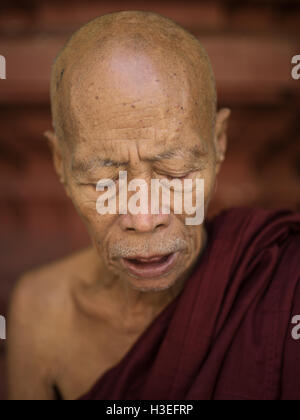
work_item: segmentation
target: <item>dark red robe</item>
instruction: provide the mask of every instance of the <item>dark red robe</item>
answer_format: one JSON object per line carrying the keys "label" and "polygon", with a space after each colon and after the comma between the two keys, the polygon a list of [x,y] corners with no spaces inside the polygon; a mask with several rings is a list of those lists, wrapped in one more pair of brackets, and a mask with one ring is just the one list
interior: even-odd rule
{"label": "dark red robe", "polygon": [[292,332],[295,327],[292,323],[293,316],[300,315],[300,215],[287,211],[270,212],[245,208],[238,208],[222,212],[219,216],[207,223],[208,243],[182,293],[155,320],[120,363],[106,373],[81,400],[120,399],[143,400],[151,399],[242,400],[263,400],[300,399],[300,341],[292,337]]}

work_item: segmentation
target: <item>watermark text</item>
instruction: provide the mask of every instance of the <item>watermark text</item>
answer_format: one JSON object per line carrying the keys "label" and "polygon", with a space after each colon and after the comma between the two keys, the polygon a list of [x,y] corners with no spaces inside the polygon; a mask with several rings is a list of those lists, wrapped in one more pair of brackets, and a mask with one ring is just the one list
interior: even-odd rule
{"label": "watermark text", "polygon": [[292,70],[292,78],[295,80],[299,80],[300,78],[300,55],[295,55],[292,59],[292,63],[294,66]]}
{"label": "watermark text", "polygon": [[0,55],[0,79],[5,80],[6,78],[6,60],[4,56]]}
{"label": "watermark text", "polygon": [[5,340],[6,338],[6,322],[5,317],[0,315],[0,338],[1,340]]}
{"label": "watermark text", "polygon": [[[96,207],[98,214],[102,215],[111,214],[126,214],[129,212],[134,215],[141,214],[150,214],[154,215],[159,213],[166,214],[170,214],[172,206],[174,214],[194,216],[185,218],[186,225],[199,225],[203,223],[204,219],[204,179],[200,178],[192,179],[151,179],[150,206],[149,205],[149,198],[148,183],[142,179],[132,179],[128,185],[127,176],[127,171],[120,171],[118,182],[111,179],[101,179],[97,184],[96,191],[103,192],[99,197],[96,203]],[[118,192],[119,204],[117,209],[117,188]],[[132,194],[128,200],[128,192],[136,192]],[[173,203],[171,203],[171,193],[173,193]],[[195,205],[192,204],[195,200]]]}
{"label": "watermark text", "polygon": [[296,326],[292,328],[292,338],[295,340],[300,340],[300,315],[297,315],[292,318],[292,324]]}

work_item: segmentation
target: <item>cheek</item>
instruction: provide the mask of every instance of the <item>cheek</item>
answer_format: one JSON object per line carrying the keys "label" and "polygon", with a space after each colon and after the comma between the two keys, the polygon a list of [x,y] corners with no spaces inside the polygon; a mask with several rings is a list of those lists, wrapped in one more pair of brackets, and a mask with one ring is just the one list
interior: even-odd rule
{"label": "cheek", "polygon": [[71,194],[71,199],[78,213],[85,224],[90,234],[95,237],[96,236],[99,238],[104,236],[106,231],[111,227],[114,222],[116,215],[99,215],[96,208],[97,200],[99,197],[99,193],[95,191],[88,191],[87,189],[74,186],[73,188],[70,188]]}
{"label": "cheek", "polygon": [[215,178],[216,178],[214,166],[213,165],[209,165],[202,175],[202,178],[204,178],[204,186],[205,190],[204,191],[204,195],[205,205],[209,202],[211,197],[214,190]]}
{"label": "cheek", "polygon": [[[197,173],[196,178],[204,180],[204,193],[202,189],[197,193],[202,195],[198,195],[198,202],[200,205],[200,197],[205,199],[204,200],[204,207],[206,207],[209,202],[211,197],[214,190],[215,176],[214,170],[212,166],[207,166],[207,168],[201,172]],[[193,205],[196,205],[197,200],[196,199],[197,192],[195,187],[193,193]]]}
{"label": "cheek", "polygon": [[201,226],[186,226],[185,233],[185,239],[189,245],[188,246],[188,251],[186,255],[186,257],[189,261],[189,263],[194,262],[197,257],[203,245],[203,225],[199,225]]}
{"label": "cheek", "polygon": [[97,198],[97,194],[94,192],[88,191],[84,188],[76,187],[70,187],[69,190],[71,199],[78,212],[83,218],[92,219],[97,216],[96,206]]}

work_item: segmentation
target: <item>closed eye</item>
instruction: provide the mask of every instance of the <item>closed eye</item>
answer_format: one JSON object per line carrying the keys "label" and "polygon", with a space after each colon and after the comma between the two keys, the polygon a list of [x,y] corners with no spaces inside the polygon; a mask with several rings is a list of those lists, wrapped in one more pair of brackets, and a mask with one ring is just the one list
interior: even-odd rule
{"label": "closed eye", "polygon": [[172,174],[162,174],[160,175],[170,179],[183,179],[190,175],[192,173],[190,172],[182,175],[180,174],[181,175],[176,174],[178,175]]}

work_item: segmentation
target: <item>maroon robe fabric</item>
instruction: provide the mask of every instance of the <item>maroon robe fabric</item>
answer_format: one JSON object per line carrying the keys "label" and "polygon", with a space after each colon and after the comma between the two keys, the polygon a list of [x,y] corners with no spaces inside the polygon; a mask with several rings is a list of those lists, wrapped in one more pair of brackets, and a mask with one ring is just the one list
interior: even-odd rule
{"label": "maroon robe fabric", "polygon": [[107,372],[81,400],[123,399],[140,400],[157,399],[174,400],[265,400],[300,399],[300,340],[292,339],[292,318],[300,313],[300,215],[287,211],[271,212],[246,208],[237,208],[223,212],[213,220],[206,223],[208,234],[208,243],[182,293],[157,318],[118,365]]}

